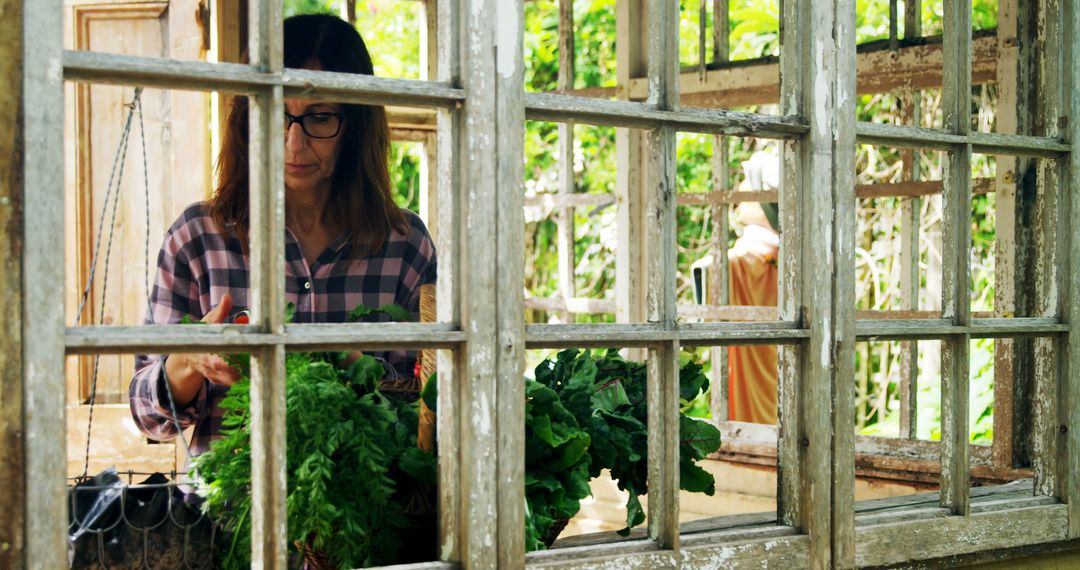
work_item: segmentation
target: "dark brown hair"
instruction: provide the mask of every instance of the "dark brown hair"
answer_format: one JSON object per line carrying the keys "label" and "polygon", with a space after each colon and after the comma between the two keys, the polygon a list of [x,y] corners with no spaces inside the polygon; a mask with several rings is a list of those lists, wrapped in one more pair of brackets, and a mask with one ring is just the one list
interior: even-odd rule
{"label": "dark brown hair", "polygon": [[[388,162],[390,139],[385,110],[382,106],[356,105],[345,104],[341,149],[334,171],[328,207],[331,218],[349,237],[352,255],[356,257],[373,254],[381,249],[390,229],[407,232],[405,217],[392,199]],[[353,27],[335,15],[297,15],[284,21],[284,66],[291,68],[300,68],[316,60],[324,71],[373,75],[373,65],[366,45]],[[218,227],[236,237],[247,251],[249,225],[248,104],[246,96],[233,99],[217,164],[218,185],[209,205],[210,215]]]}

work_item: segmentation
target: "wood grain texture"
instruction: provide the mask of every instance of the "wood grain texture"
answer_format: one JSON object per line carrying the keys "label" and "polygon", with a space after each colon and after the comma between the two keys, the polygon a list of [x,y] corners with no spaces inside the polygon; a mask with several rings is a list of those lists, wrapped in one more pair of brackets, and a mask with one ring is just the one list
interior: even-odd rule
{"label": "wood grain texture", "polygon": [[[1063,425],[1067,426],[1067,433],[1062,437],[1065,457],[1062,463],[1067,476],[1062,497],[1067,504],[1069,538],[1080,538],[1080,332],[1077,328],[1080,324],[1080,263],[1072,255],[1067,255],[1067,293],[1063,318],[1071,327],[1062,361],[1067,364],[1061,397]],[[1065,69],[1068,119],[1063,136],[1074,148],[1067,161],[1067,198],[1070,215],[1069,234],[1069,251],[1075,252],[1080,245],[1080,223],[1074,222],[1080,211],[1080,200],[1077,196],[1080,185],[1080,89],[1080,4],[1069,2],[1061,5],[1066,41],[1063,52]]]}
{"label": "wood grain texture", "polygon": [[[437,175],[440,193],[435,221],[440,257],[436,291],[437,321],[454,323],[462,323],[461,282],[464,259],[464,235],[461,231],[464,218],[462,204],[464,162],[456,159],[462,150],[463,114],[446,107],[437,111]],[[439,559],[445,562],[458,562],[462,557],[461,498],[457,491],[461,476],[461,423],[460,388],[438,391],[437,431],[439,458]],[[437,80],[459,86],[461,70],[459,44],[461,31],[458,8],[454,0],[436,0],[432,4],[436,12]],[[465,350],[438,352],[439,380],[446,385],[458,387],[465,376]]]}
{"label": "wood grain texture", "polygon": [[598,99],[552,93],[525,93],[526,117],[531,120],[564,122],[569,121],[618,127],[648,129],[662,125],[671,127],[681,132],[751,136],[773,139],[790,138],[805,132],[805,127],[796,117],[782,117],[753,113],[708,109],[684,109],[664,108],[653,102],[638,102]]}
{"label": "wood grain texture", "polygon": [[[28,506],[24,476],[26,465],[24,442],[25,425],[24,406],[23,329],[24,216],[23,203],[23,102],[22,97],[23,75],[23,27],[14,25],[0,40],[0,79],[7,88],[0,97],[0,115],[8,126],[0,136],[0,197],[0,295],[5,301],[0,308],[0,330],[7,331],[0,340],[0,487],[6,490],[0,500],[0,512],[6,513],[8,522],[0,528],[0,567],[15,568],[26,566],[24,525]],[[1,0],[0,12],[15,23],[23,18],[23,2],[16,0]]]}
{"label": "wood grain texture", "polygon": [[63,57],[65,79],[73,81],[192,90],[213,90],[242,94],[252,94],[262,89],[277,85],[283,86],[288,96],[363,104],[388,104],[438,108],[452,106],[461,102],[465,96],[460,89],[451,88],[447,83],[294,69],[283,70],[280,74],[269,73],[255,64],[213,63],[74,51],[65,51]]}
{"label": "wood grain texture", "polygon": [[[284,168],[283,129],[279,114],[284,106],[284,91],[281,85],[272,85],[258,91],[249,100],[249,157],[251,243],[250,263],[252,274],[251,304],[254,324],[271,334],[284,334],[285,279],[284,244],[280,238],[285,232]],[[251,401],[252,424],[252,564],[257,567],[284,570],[287,566],[287,553],[285,425],[281,420],[285,415],[285,346],[277,342],[253,353]],[[249,39],[248,49],[253,67],[267,74],[279,74],[282,69],[282,6],[278,3],[264,0],[248,7]]]}
{"label": "wood grain texture", "polygon": [[[954,145],[947,154],[944,167],[942,273],[942,304],[943,316],[957,326],[970,326],[971,312],[968,297],[970,278],[970,181],[972,146],[965,141]],[[959,335],[945,340],[942,345],[942,506],[959,515],[967,515],[969,507],[968,401],[969,397],[969,335]],[[946,130],[960,137],[970,134],[970,97],[971,5],[969,0],[947,0],[944,5],[945,12],[943,42],[944,47],[943,124]]]}
{"label": "wood grain texture", "polygon": [[[782,61],[779,65],[773,58],[764,58],[752,62],[712,65],[704,78],[695,70],[687,70],[680,74],[681,101],[684,106],[731,108],[751,105],[774,104],[779,100]],[[921,45],[900,46],[897,50],[884,49],[881,44],[860,46],[857,58],[857,94],[868,94],[890,92],[906,87],[919,88],[939,88],[942,83],[942,44],[932,41]],[[978,84],[993,82],[995,75],[995,64],[998,54],[996,38],[991,35],[980,35],[973,45],[973,83]],[[634,75],[630,83],[630,100],[645,100],[648,82],[643,73]],[[587,93],[595,97],[609,97],[614,89],[593,89]]]}
{"label": "wood grain texture", "polygon": [[23,221],[22,259],[28,261],[22,268],[22,369],[24,474],[25,478],[24,547],[25,564],[45,568],[60,568],[67,564],[65,525],[58,523],[66,519],[68,510],[65,498],[65,388],[63,334],[63,269],[64,185],[63,172],[57,165],[63,164],[63,116],[64,100],[61,59],[62,53],[62,6],[59,0],[23,3],[22,38],[33,38],[34,46],[24,49],[22,59],[22,106],[23,162],[22,187],[16,190],[22,195]]}
{"label": "wood grain texture", "polygon": [[498,528],[498,568],[512,570],[524,567],[525,541],[523,521],[525,517],[525,387],[522,381],[525,361],[524,298],[522,285],[525,281],[524,207],[524,164],[525,116],[523,99],[524,65],[523,41],[524,7],[522,0],[502,0],[496,4],[495,33],[497,112],[494,120],[498,147],[494,155],[497,165],[495,228],[497,239],[497,328],[498,381],[493,409],[497,422],[498,438],[496,479]]}
{"label": "wood grain texture", "polygon": [[[650,536],[662,548],[679,552],[679,342],[667,342],[651,348],[648,353],[648,433],[649,513],[647,522]],[[676,231],[676,131],[667,125],[649,130],[647,137],[647,179],[646,242],[649,253],[646,277],[647,287],[647,320],[669,331],[675,327],[677,313],[675,289],[678,270]],[[648,71],[650,79],[649,102],[664,111],[678,110],[678,5],[662,0],[651,0],[648,4]]]}
{"label": "wood grain texture", "polygon": [[[1018,256],[1017,213],[1018,209],[1016,175],[1017,157],[997,155],[995,183],[995,231],[994,266],[994,293],[993,306],[998,316],[1017,314],[1017,292],[1016,275]],[[997,66],[998,105],[995,119],[997,132],[1018,133],[1018,98],[1020,78],[1016,42],[1017,33],[1019,0],[1001,0],[998,4],[998,42],[999,58]],[[994,343],[994,414],[993,419],[995,464],[1012,466],[1013,456],[1015,393],[1014,379],[1015,373],[1016,343],[1011,339],[1004,339]]]}
{"label": "wood grain texture", "polygon": [[[923,560],[993,549],[1065,539],[1066,516],[1064,504],[1042,506],[972,514],[968,516],[886,524],[858,529],[857,560],[859,567],[907,563]],[[947,536],[950,540],[941,540]]]}

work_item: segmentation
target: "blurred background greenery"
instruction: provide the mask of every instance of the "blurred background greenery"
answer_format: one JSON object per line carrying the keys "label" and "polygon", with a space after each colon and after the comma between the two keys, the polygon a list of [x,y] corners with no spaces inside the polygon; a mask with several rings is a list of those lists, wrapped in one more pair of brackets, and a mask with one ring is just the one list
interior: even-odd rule
{"label": "blurred background greenery", "polygon": [[[859,200],[856,242],[857,309],[900,309],[900,198]],[[421,79],[420,50],[423,19],[420,3],[408,0],[356,1],[356,24],[372,53],[378,76]],[[898,435],[900,353],[898,343],[859,343],[856,352],[857,429],[866,434]],[[615,292],[615,206],[575,208],[574,278],[578,297],[613,300]],[[615,0],[574,0],[575,89],[616,85],[615,30]],[[558,89],[558,1],[534,0],[525,3],[524,24],[525,90],[538,92]],[[730,58],[737,61],[779,56],[779,0],[732,0],[730,4]],[[615,186],[615,129],[581,124],[573,125],[574,189],[580,193],[612,194]],[[558,292],[558,266],[555,212],[532,209],[526,214],[526,292],[533,297],[554,297]],[[972,207],[972,311],[992,311],[994,294],[995,201],[993,193],[974,195]],[[527,196],[558,192],[558,129],[555,123],[528,121],[525,128],[524,189]],[[689,265],[709,253],[714,223],[711,208],[682,206],[678,208],[679,302],[693,303]],[[988,444],[992,439],[993,339],[982,339],[971,342],[971,441]],[[677,140],[678,187],[680,192],[707,192],[713,188],[714,136],[680,133]],[[940,269],[941,200],[932,198],[920,201],[920,307],[933,307],[941,290],[927,275]],[[937,341],[919,342],[919,438],[940,438],[940,384]],[[395,141],[391,154],[392,174],[400,205],[419,210],[421,144]],[[710,63],[713,51],[711,0],[680,0],[680,64],[695,70],[698,64],[700,1],[706,1],[705,50]],[[857,157],[857,183],[899,182],[901,158],[896,148],[859,146]],[[857,43],[889,38],[889,0],[857,0]],[[777,154],[775,142],[731,137],[722,140],[728,149],[729,188],[737,188],[744,178],[742,165],[756,150]],[[895,93],[859,96],[856,112],[860,121],[900,123],[900,104]],[[973,118],[982,130],[993,130],[997,88],[991,84],[973,87]],[[342,0],[285,0],[285,13],[342,12]],[[924,36],[941,34],[942,0],[922,0],[921,24]],[[998,20],[994,0],[973,0],[972,24],[976,30],[995,28]],[[941,126],[939,90],[920,92],[922,126]],[[920,179],[941,179],[942,164],[939,152],[916,153]],[[995,177],[994,157],[976,156],[971,167],[975,178]],[[558,322],[560,314],[529,310],[527,322]],[[575,322],[612,322],[615,314],[574,315]],[[694,403],[695,414],[709,416],[707,396]],[[775,104],[736,109],[776,114]],[[726,242],[732,243],[742,230],[733,222]],[[707,349],[692,355],[710,365]],[[904,37],[903,22],[899,23],[899,37]]]}

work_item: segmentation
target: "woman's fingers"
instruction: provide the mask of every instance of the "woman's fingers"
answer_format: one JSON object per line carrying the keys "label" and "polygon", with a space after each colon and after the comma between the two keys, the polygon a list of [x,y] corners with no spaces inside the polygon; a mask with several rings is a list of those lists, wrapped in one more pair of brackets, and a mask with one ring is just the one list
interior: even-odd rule
{"label": "woman's fingers", "polygon": [[227,363],[222,357],[210,354],[199,355],[199,371],[208,379],[215,384],[230,385],[235,384],[240,378],[240,371]]}
{"label": "woman's fingers", "polygon": [[223,295],[223,296],[219,304],[215,307],[203,317],[202,321],[211,324],[220,324],[225,322],[232,308],[232,302],[231,295],[227,293]]}

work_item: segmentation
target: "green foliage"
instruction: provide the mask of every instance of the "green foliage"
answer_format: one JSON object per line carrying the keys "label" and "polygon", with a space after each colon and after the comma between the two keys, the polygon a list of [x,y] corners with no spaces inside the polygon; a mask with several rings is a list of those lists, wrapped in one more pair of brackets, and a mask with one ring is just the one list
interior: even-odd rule
{"label": "green foliage", "polygon": [[[558,514],[565,517],[577,513],[577,501],[588,495],[588,480],[607,468],[621,489],[628,491],[627,526],[621,531],[624,535],[646,518],[639,497],[647,493],[647,426],[646,365],[622,359],[617,350],[611,349],[596,355],[587,351],[565,350],[536,367],[535,381],[527,380],[529,400],[526,410],[526,471],[528,475],[526,493],[529,501],[528,542],[530,549],[536,547]],[[713,477],[696,463],[720,447],[720,431],[710,423],[682,415],[680,419],[680,457],[681,489],[713,495],[715,489]],[[556,400],[562,404],[557,417],[564,426],[555,441],[572,449],[563,452],[573,455],[583,440],[587,445],[587,461],[571,463],[572,468],[563,467],[564,460],[551,461],[551,452],[540,454],[534,450],[552,446],[547,437],[546,420],[537,421],[532,417]],[[708,382],[699,363],[687,360],[680,368],[680,397],[684,405],[698,396]],[[566,479],[555,497],[546,493],[560,476]],[[539,425],[542,431],[530,430],[529,425]]]}
{"label": "green foliage", "polygon": [[[290,545],[306,544],[323,553],[336,567],[355,567],[394,563],[410,523],[405,506],[410,498],[408,490],[436,482],[436,456],[417,449],[418,404],[385,397],[378,388],[385,371],[383,365],[368,355],[349,363],[346,354],[316,353],[289,353],[286,359],[286,463],[287,485],[286,510]],[[251,506],[250,384],[246,355],[235,355],[230,362],[240,367],[244,375],[218,404],[223,411],[221,438],[212,443],[210,450],[196,459],[194,475],[203,480],[199,490],[206,500],[204,508],[225,529],[228,547],[217,551],[222,568],[246,568],[250,566]]]}

